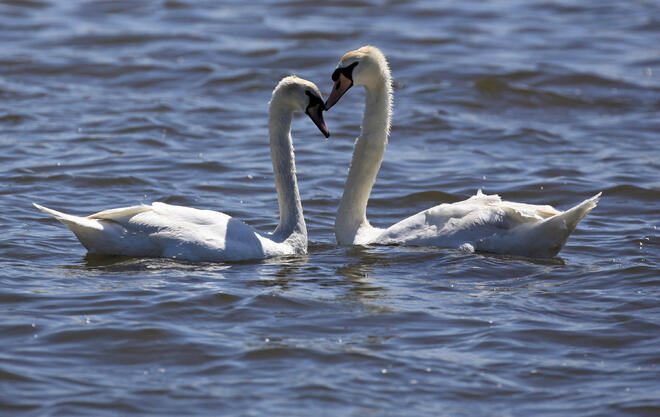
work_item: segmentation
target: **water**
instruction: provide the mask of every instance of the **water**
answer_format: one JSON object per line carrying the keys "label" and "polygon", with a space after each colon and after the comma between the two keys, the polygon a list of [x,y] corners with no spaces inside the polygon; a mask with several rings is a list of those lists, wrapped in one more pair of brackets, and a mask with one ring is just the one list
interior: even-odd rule
{"label": "water", "polygon": [[[657,228],[660,224],[660,4],[650,1],[548,2],[544,1],[454,2],[367,1],[211,2],[181,0],[159,1],[0,1],[0,112],[2,241],[0,245],[0,408],[3,416],[228,415],[549,416],[660,415],[660,255]],[[266,136],[267,101],[279,78],[292,72],[316,82],[326,95],[336,63],[345,51],[373,43],[387,53],[395,80],[395,111],[391,141],[369,205],[371,223],[383,227],[435,204],[462,200],[481,188],[509,199],[566,208],[603,190],[602,202],[579,226],[557,258],[543,261],[433,249],[391,247],[351,248],[335,246],[332,225],[361,117],[364,93],[354,88],[325,117],[333,136],[325,142],[313,124],[300,114],[293,129],[301,193],[311,242],[308,256],[235,264],[191,264],[159,259],[90,257],[67,229],[31,207],[32,201],[77,214],[153,201],[221,210],[267,232],[277,224],[277,207]]]}

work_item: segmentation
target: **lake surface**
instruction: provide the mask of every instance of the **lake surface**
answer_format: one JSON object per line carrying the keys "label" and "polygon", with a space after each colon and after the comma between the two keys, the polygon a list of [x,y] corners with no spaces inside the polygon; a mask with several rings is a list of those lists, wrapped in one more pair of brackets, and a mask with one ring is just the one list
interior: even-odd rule
{"label": "lake surface", "polygon": [[[0,210],[0,415],[9,416],[245,415],[334,416],[660,416],[660,59],[660,3],[653,1],[351,1],[332,2],[90,1],[0,0]],[[308,119],[298,114],[293,127],[298,177],[310,240],[309,255],[234,264],[195,264],[159,259],[91,257],[65,227],[32,208],[32,202],[75,214],[156,201],[223,211],[267,232],[277,225],[277,203],[267,138],[267,103],[278,79],[293,72],[316,83],[327,97],[333,71],[343,52],[373,43],[387,54],[395,81],[395,107],[392,136],[367,212],[373,225],[384,227],[433,205],[468,198],[480,188],[510,200],[567,208],[601,191],[601,203],[580,224],[556,259],[537,260],[436,249],[389,247],[339,247],[334,243],[333,222],[363,110],[364,92],[353,88],[325,117],[332,136],[326,141]]]}

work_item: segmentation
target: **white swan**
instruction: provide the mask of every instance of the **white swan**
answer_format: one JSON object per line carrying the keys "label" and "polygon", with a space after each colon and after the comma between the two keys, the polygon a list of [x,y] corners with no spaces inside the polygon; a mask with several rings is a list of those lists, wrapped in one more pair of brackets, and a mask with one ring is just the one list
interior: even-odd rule
{"label": "white swan", "polygon": [[307,252],[307,233],[297,184],[293,149],[290,131],[293,114],[296,110],[305,111],[325,136],[329,136],[322,114],[324,107],[321,93],[313,83],[294,76],[290,76],[281,80],[273,92],[269,110],[270,147],[279,205],[280,222],[272,234],[263,234],[224,213],[159,203],[107,210],[85,217],[72,216],[34,204],[39,209],[51,215],[64,224],[73,232],[90,253],[147,257],[164,257],[195,261],[233,261],[264,258],[292,254],[303,254]]}
{"label": "white swan", "polygon": [[601,193],[564,212],[559,211],[547,205],[541,206],[502,201],[498,195],[485,195],[480,191],[474,196],[464,201],[451,204],[441,204],[405,219],[385,229],[372,227],[366,217],[367,202],[380,167],[390,131],[392,96],[390,71],[386,59],[380,50],[370,45],[344,54],[332,76],[334,83],[333,89],[326,102],[326,108],[330,109],[352,85],[362,85],[366,91],[366,102],[360,135],[357,139],[347,180],[335,221],[335,233],[337,242],[343,245],[394,244],[443,247],[536,257],[552,257],[558,253],[580,220],[595,207]]}

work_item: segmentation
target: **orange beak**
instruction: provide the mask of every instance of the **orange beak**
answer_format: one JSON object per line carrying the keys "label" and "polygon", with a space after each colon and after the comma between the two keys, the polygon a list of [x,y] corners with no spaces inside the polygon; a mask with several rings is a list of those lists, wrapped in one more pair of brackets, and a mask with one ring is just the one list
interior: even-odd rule
{"label": "orange beak", "polygon": [[345,92],[353,86],[353,81],[349,78],[340,73],[335,82],[332,91],[329,96],[325,103],[326,110],[328,110],[338,102],[341,97],[345,94]]}

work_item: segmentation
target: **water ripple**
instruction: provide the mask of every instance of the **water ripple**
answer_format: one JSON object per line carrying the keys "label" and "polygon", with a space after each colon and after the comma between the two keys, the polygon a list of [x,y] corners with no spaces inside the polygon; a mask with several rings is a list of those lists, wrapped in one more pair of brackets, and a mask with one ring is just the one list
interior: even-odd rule
{"label": "water ripple", "polygon": [[[2,349],[0,356],[1,407],[6,413],[44,415],[156,415],[175,414],[304,415],[456,415],[658,415],[658,299],[660,280],[658,125],[660,60],[654,45],[660,12],[654,2],[430,2],[351,0],[329,3],[300,0],[242,6],[226,2],[170,0],[160,2],[102,1],[62,2],[0,1],[0,118],[2,227],[0,289]],[[333,136],[325,142],[303,114],[292,123],[298,177],[310,241],[309,254],[254,262],[199,264],[170,260],[87,255],[69,231],[32,208],[33,201],[77,214],[156,201],[224,211],[263,231],[274,231],[279,216],[268,143],[267,111],[272,89],[282,76],[293,73],[316,82],[325,96],[333,86],[330,77],[342,53],[366,43],[380,46],[388,56],[394,77],[394,121],[387,150],[367,210],[372,225],[384,227],[433,205],[463,200],[481,189],[508,199],[567,208],[602,190],[600,205],[582,221],[557,258],[542,260],[426,248],[336,246],[333,221],[361,123],[365,92],[353,87],[325,117]]]}

